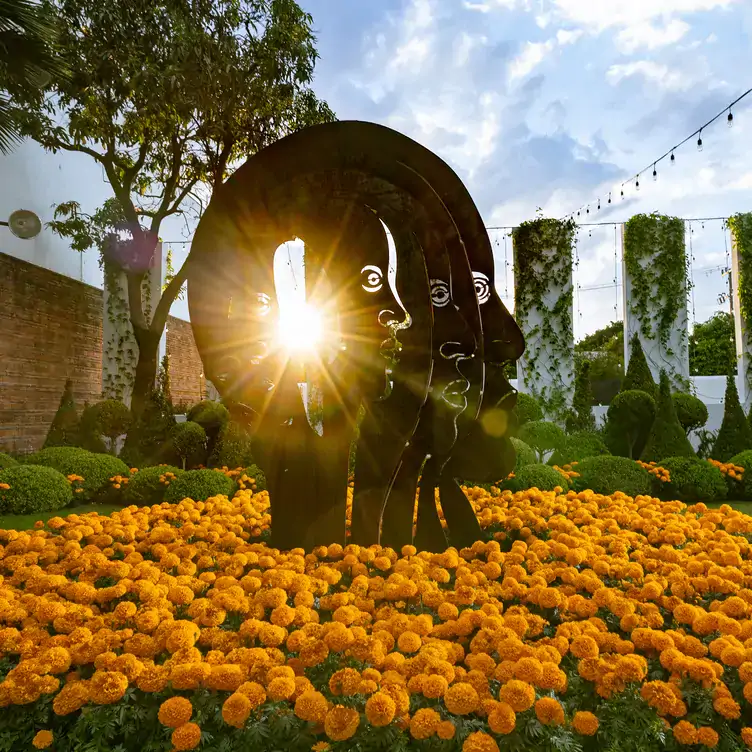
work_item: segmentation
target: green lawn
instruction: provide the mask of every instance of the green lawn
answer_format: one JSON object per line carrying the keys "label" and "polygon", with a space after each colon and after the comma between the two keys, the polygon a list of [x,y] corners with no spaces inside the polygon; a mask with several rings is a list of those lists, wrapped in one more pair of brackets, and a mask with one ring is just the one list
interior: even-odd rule
{"label": "green lawn", "polygon": [[729,501],[708,504],[709,507],[714,508],[719,508],[724,503],[729,504],[732,508],[741,512],[747,515],[752,515],[752,502],[748,501],[741,501],[727,500]]}
{"label": "green lawn", "polygon": [[77,514],[82,515],[91,512],[95,512],[102,515],[108,515],[123,508],[120,506],[109,504],[88,504],[73,507],[69,507],[59,510],[23,515],[0,515],[0,529],[21,530],[28,530],[34,528],[35,521],[46,521],[56,516],[63,517],[73,514]]}

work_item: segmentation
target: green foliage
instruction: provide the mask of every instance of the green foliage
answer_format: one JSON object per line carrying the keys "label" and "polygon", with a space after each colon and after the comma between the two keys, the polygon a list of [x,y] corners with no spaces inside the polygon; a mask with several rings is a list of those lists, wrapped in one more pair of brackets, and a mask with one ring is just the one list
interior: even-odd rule
{"label": "green foliage", "polygon": [[727,490],[725,479],[720,470],[705,460],[694,457],[673,457],[661,460],[658,464],[669,471],[670,481],[662,484],[660,489],[662,498],[669,500],[680,500],[688,504],[717,502],[726,498]]}
{"label": "green foliage", "polygon": [[708,413],[707,406],[697,397],[691,394],[678,392],[671,395],[677,416],[677,418],[688,436],[690,432],[701,429],[707,423],[708,417]]}
{"label": "green foliage", "polygon": [[50,467],[28,464],[0,469],[0,484],[8,484],[9,489],[0,488],[0,514],[23,514],[48,511],[63,508],[71,502],[73,495],[70,483],[63,474]]}
{"label": "green foliage", "polygon": [[712,458],[722,462],[739,453],[752,448],[752,431],[740,403],[734,376],[728,375],[724,405],[724,416],[712,453]]}
{"label": "green foliage", "polygon": [[[73,250],[104,249],[107,236],[127,222],[137,240],[158,238],[165,218],[193,211],[197,202],[186,200],[193,192],[218,188],[238,163],[279,138],[311,124],[334,119],[331,109],[317,99],[310,86],[317,56],[311,18],[294,0],[200,0],[188,3],[159,0],[149,3],[126,0],[49,0],[46,4],[58,10],[59,54],[73,72],[69,79],[53,72],[44,89],[20,92],[14,99],[22,116],[22,132],[53,152],[64,150],[87,155],[104,174],[114,196],[89,215],[75,202],[60,203],[50,224],[54,232],[70,240]],[[156,375],[159,343],[170,308],[185,283],[186,265],[169,277],[159,301],[148,301],[146,295],[127,295],[123,323],[134,334],[139,360],[133,383],[132,407],[138,416]],[[117,277],[125,268],[121,262],[107,264]],[[142,282],[142,271],[129,272],[131,283]]]}
{"label": "green foliage", "polygon": [[107,452],[107,447],[100,434],[98,424],[98,413],[97,406],[85,403],[82,413],[79,425],[79,430],[78,443],[81,448],[96,453],[103,453]]}
{"label": "green foliage", "polygon": [[218,442],[222,431],[229,422],[230,416],[228,410],[223,403],[210,400],[203,400],[195,405],[188,411],[187,420],[196,423],[202,427],[206,434],[206,450],[205,455],[200,464],[210,464],[210,458],[216,455]]}
{"label": "green foliage", "polygon": [[41,465],[54,468],[66,476],[77,472],[76,469],[80,464],[90,453],[87,451],[78,447],[50,447],[42,449],[23,458],[23,464]]}
{"label": "green foliage", "polygon": [[645,445],[656,414],[656,403],[652,396],[646,392],[634,389],[620,392],[609,405],[604,433],[605,441],[612,454],[635,459],[641,455]]}
{"label": "green foliage", "polygon": [[622,386],[622,391],[629,391],[638,390],[647,393],[656,400],[658,396],[658,388],[654,381],[643,350],[640,341],[639,335],[635,332],[630,341],[630,358],[625,377]]}
{"label": "green foliage", "polygon": [[19,464],[18,461],[6,453],[0,452],[0,470],[10,467],[16,466]]}
{"label": "green foliage", "polygon": [[208,469],[199,470],[191,470],[180,474],[177,479],[171,482],[164,495],[164,501],[171,503],[176,503],[186,498],[190,498],[196,501],[203,501],[213,496],[222,495],[232,497],[235,489],[235,481],[220,471]]}
{"label": "green foliage", "polygon": [[128,406],[116,399],[106,399],[94,405],[98,433],[108,438],[110,443],[110,451],[114,454],[116,450],[117,439],[127,433],[132,423],[132,416]]}
{"label": "green foliage", "polygon": [[78,417],[72,390],[72,380],[68,379],[65,384],[59,407],[54,417],[43,446],[47,447],[64,446],[76,446],[78,442]]}
{"label": "green foliage", "polygon": [[[682,219],[653,213],[635,215],[625,224],[624,239],[624,264],[631,279],[630,312],[639,322],[640,333],[647,340],[657,340],[664,356],[669,357],[674,354],[669,345],[670,338],[676,328],[680,311],[686,308],[686,296],[689,283],[687,259],[685,245],[685,225]],[[671,380],[678,384],[681,379],[680,374],[671,372]],[[646,388],[630,383],[625,389]],[[686,338],[686,331],[681,329],[681,337]]]}
{"label": "green foliage", "polygon": [[[734,243],[736,246],[739,266],[738,271],[738,278],[734,281],[739,297],[741,318],[745,324],[743,328],[743,336],[747,347],[752,341],[752,332],[749,328],[752,324],[752,213],[738,213],[728,219],[727,224],[731,231]],[[748,361],[748,366],[745,378],[748,385],[752,383],[752,362]],[[733,367],[728,373],[734,373]]]}
{"label": "green foliage", "polygon": [[191,458],[202,456],[206,450],[206,433],[203,427],[196,423],[189,421],[175,425],[171,431],[169,436],[171,445],[181,460],[184,469]]}
{"label": "green foliage", "polygon": [[133,504],[139,506],[147,506],[161,503],[169,486],[159,480],[167,473],[172,473],[179,478],[184,472],[178,468],[168,465],[144,467],[132,475],[123,492],[124,501],[128,504]]}
{"label": "green foliage", "polygon": [[586,360],[580,363],[577,372],[571,413],[566,418],[566,429],[568,433],[579,431],[595,430],[595,418],[593,414],[592,407],[594,401],[590,378],[590,362]]}
{"label": "green foliage", "polygon": [[563,430],[554,423],[540,420],[526,423],[519,431],[519,438],[530,446],[536,454],[538,462],[545,462],[548,457],[555,450],[563,444],[565,437]]}
{"label": "green foliage", "polygon": [[608,447],[599,433],[587,431],[582,431],[566,436],[562,444],[554,453],[548,462],[552,465],[562,466],[574,462],[579,462],[588,457],[601,456],[610,454]]}
{"label": "green foliage", "polygon": [[752,449],[748,449],[735,455],[728,460],[731,464],[744,468],[741,482],[727,477],[729,491],[729,498],[752,501]]}
{"label": "green foliage", "polygon": [[590,378],[591,382],[606,380],[613,380],[624,381],[624,327],[623,322],[617,321],[587,336],[575,345],[575,361],[584,360],[583,354],[587,353],[590,364]]}
{"label": "green foliage", "polygon": [[706,321],[701,323],[695,323],[693,331],[689,339],[689,354],[690,374],[702,376],[734,374],[736,365],[736,350],[733,318],[729,312],[718,311]]}
{"label": "green foliage", "polygon": [[544,416],[543,410],[539,401],[534,397],[523,392],[518,392],[516,396],[517,400],[513,413],[516,419],[518,429],[529,422],[543,420]]}
{"label": "green foliage", "polygon": [[665,371],[661,371],[658,401],[656,405],[656,416],[654,420],[644,449],[640,458],[645,462],[658,461],[666,457],[696,457],[695,452],[684,431],[678,419],[671,395],[671,387],[668,375]]}
{"label": "green foliage", "polygon": [[604,495],[611,495],[619,491],[631,497],[650,494],[652,477],[647,470],[632,460],[624,457],[612,456],[603,456],[599,457],[590,457],[580,461],[576,468],[579,477],[573,478],[570,482],[578,492],[591,488],[596,493]]}
{"label": "green foliage", "polygon": [[[565,221],[540,217],[524,223],[513,230],[515,293],[515,319],[526,334],[526,349],[524,359],[524,387],[535,394],[543,375],[539,370],[543,363],[553,363],[552,368],[546,376],[552,379],[551,385],[543,388],[540,397],[548,415],[557,416],[565,411],[567,386],[572,375],[569,369],[573,366],[572,291],[571,278],[576,230],[576,223],[571,219]],[[543,303],[550,298],[550,289],[564,290],[551,307]],[[528,320],[532,310],[538,311],[540,323],[531,327]]]}
{"label": "green foliage", "polygon": [[243,473],[253,480],[256,487],[254,491],[263,491],[267,490],[267,480],[264,472],[256,465],[253,464],[247,467],[246,467]]}
{"label": "green foliage", "polygon": [[568,489],[568,483],[562,474],[549,465],[543,464],[531,464],[522,468],[519,473],[515,473],[515,477],[510,484],[515,490],[524,490],[532,488],[537,488],[542,491],[554,491],[556,487],[561,487],[565,493]]}
{"label": "green foliage", "polygon": [[245,467],[254,464],[250,434],[245,427],[231,420],[221,430],[213,452],[209,459],[209,465],[213,467],[225,467],[232,469]]}
{"label": "green foliage", "polygon": [[525,442],[515,437],[510,438],[516,453],[516,460],[515,467],[513,472],[516,474],[524,467],[532,464],[536,464],[538,460],[535,451]]}

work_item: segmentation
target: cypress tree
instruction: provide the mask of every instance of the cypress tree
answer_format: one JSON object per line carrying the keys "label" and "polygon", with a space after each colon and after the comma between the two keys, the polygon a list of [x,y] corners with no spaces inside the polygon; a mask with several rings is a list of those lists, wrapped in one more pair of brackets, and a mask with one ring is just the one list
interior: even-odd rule
{"label": "cypress tree", "polygon": [[712,458],[721,462],[725,462],[738,453],[752,448],[752,431],[740,403],[734,376],[728,374],[724,405],[724,415],[721,427],[713,447]]}
{"label": "cypress tree", "polygon": [[671,393],[670,381],[667,372],[661,371],[656,414],[649,436],[641,457],[644,462],[659,462],[664,459],[681,456],[692,457],[697,456],[678,419]]}
{"label": "cypress tree", "polygon": [[67,378],[58,409],[53,419],[43,446],[43,448],[61,446],[76,446],[78,438],[78,418],[72,390],[73,381]]}
{"label": "cypress tree", "polygon": [[592,405],[594,401],[590,378],[590,369],[591,365],[588,360],[583,360],[578,368],[572,405],[572,409],[566,420],[566,429],[569,434],[578,431],[595,431],[595,419],[592,409]]}
{"label": "cypress tree", "polygon": [[654,399],[658,400],[658,390],[649,367],[637,333],[634,333],[630,341],[630,357],[624,381],[622,385],[622,391],[633,390],[638,390],[649,393]]}

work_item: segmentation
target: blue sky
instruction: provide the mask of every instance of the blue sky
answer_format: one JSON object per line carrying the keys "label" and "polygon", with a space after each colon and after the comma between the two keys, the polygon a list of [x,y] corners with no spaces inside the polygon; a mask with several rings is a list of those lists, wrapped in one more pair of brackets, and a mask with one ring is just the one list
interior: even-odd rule
{"label": "blue sky", "polygon": [[[512,225],[533,217],[538,206],[549,216],[561,216],[591,201],[591,213],[580,220],[622,222],[637,213],[655,211],[682,217],[717,217],[752,208],[752,95],[734,108],[735,126],[727,129],[725,117],[703,133],[704,150],[698,154],[694,140],[677,152],[677,166],[658,165],[658,182],[644,174],[639,192],[630,184],[622,201],[618,186],[695,129],[752,85],[752,4],[747,0],[322,0],[301,0],[301,5],[313,15],[320,55],[314,87],[341,118],[370,120],[392,126],[426,145],[450,163],[466,182],[488,225]],[[614,228],[585,228],[579,233],[575,331],[577,338],[620,316],[619,288],[590,289],[614,283]],[[727,243],[720,222],[693,223],[694,317],[701,322],[722,306],[717,298],[727,284],[717,267],[725,265]],[[512,279],[505,273],[503,233],[491,232],[498,244],[496,285],[511,307]],[[597,196],[604,197],[601,212],[595,212]],[[611,207],[605,201],[609,190],[614,190]]]}

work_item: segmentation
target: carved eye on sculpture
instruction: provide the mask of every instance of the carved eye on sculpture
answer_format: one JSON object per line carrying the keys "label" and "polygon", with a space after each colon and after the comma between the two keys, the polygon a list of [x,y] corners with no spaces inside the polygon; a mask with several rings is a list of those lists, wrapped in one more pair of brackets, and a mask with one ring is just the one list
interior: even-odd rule
{"label": "carved eye on sculpture", "polygon": [[432,304],[436,307],[439,308],[445,307],[450,301],[450,293],[448,283],[442,280],[434,279],[430,281],[430,288]]}
{"label": "carved eye on sculpture", "polygon": [[482,305],[490,299],[491,293],[490,282],[488,278],[485,274],[478,272],[473,272],[474,286],[479,306]]}
{"label": "carved eye on sculpture", "polygon": [[362,284],[362,289],[369,293],[374,293],[381,290],[383,286],[383,272],[378,266],[372,265],[365,265],[361,271],[361,275],[365,275],[365,280]]}

